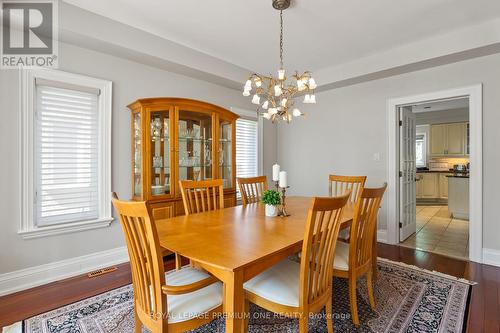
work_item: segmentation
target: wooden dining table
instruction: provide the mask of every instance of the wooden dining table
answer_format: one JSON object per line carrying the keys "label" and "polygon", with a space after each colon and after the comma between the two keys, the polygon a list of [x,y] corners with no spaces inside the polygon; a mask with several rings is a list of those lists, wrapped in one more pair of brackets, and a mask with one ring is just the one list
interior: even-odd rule
{"label": "wooden dining table", "polygon": [[[307,216],[312,197],[287,197],[287,212],[291,215],[287,217],[266,217],[264,204],[257,203],[190,215],[158,220],[156,221],[160,245],[164,248],[188,258],[207,271],[212,274],[224,283],[224,309],[226,317],[226,332],[243,332],[244,316],[244,296],[243,283],[282,260],[293,254],[298,253],[301,249],[304,236]],[[354,209],[353,204],[348,204],[344,210],[341,228],[348,227],[353,219]]]}

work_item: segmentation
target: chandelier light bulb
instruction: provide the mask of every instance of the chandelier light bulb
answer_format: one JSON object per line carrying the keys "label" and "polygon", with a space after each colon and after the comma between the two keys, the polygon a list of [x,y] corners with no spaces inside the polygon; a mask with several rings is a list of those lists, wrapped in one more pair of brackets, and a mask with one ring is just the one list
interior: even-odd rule
{"label": "chandelier light bulb", "polygon": [[262,113],[262,116],[267,119],[269,120],[271,117],[271,113],[270,115],[267,111],[266,113]]}
{"label": "chandelier light bulb", "polygon": [[269,101],[267,100],[262,104],[262,108],[266,110],[267,110],[269,105]]}
{"label": "chandelier light bulb", "polygon": [[248,90],[244,90],[243,92],[243,96],[247,97],[250,96],[250,91]]}
{"label": "chandelier light bulb", "polygon": [[309,88],[313,90],[316,89],[317,85],[314,79],[314,78],[311,77],[309,80]]}
{"label": "chandelier light bulb", "polygon": [[285,78],[285,71],[284,69],[280,69],[279,71],[278,69],[278,79],[280,80],[284,80]]}
{"label": "chandelier light bulb", "polygon": [[298,108],[294,108],[292,112],[292,113],[294,117],[298,117],[302,115],[302,113]]}
{"label": "chandelier light bulb", "polygon": [[316,97],[313,93],[310,97],[310,103],[315,104],[316,102]]}
{"label": "chandelier light bulb", "polygon": [[311,103],[311,98],[309,94],[306,94],[304,97],[303,103],[306,104],[307,104]]}
{"label": "chandelier light bulb", "polygon": [[277,97],[281,95],[282,94],[282,90],[280,86],[281,85],[275,85],[274,90],[275,97],[276,95]]}
{"label": "chandelier light bulb", "polygon": [[306,85],[304,79],[298,79],[297,81],[297,85],[298,91],[302,91],[306,89]]}
{"label": "chandelier light bulb", "polygon": [[274,108],[269,108],[268,113],[271,115],[273,115],[277,113],[278,112],[277,108],[272,107]]}
{"label": "chandelier light bulb", "polygon": [[249,79],[248,79],[245,84],[245,89],[247,89],[251,90],[252,85],[252,81]]}
{"label": "chandelier light bulb", "polygon": [[284,97],[281,101],[281,105],[282,107],[286,107],[287,101],[286,97],[285,99]]}
{"label": "chandelier light bulb", "polygon": [[256,105],[260,104],[260,99],[259,95],[255,94],[254,95],[252,99],[252,103],[254,104],[258,104]]}

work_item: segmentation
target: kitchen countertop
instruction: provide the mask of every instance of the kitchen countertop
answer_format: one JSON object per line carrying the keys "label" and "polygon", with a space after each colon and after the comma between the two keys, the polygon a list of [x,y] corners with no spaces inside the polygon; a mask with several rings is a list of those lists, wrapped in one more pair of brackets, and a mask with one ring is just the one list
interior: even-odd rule
{"label": "kitchen countertop", "polygon": [[457,173],[458,174],[448,175],[445,177],[460,178],[469,178],[469,174]]}
{"label": "kitchen countertop", "polygon": [[445,171],[440,171],[424,170],[417,170],[416,173],[453,173],[453,172],[452,168],[451,170]]}

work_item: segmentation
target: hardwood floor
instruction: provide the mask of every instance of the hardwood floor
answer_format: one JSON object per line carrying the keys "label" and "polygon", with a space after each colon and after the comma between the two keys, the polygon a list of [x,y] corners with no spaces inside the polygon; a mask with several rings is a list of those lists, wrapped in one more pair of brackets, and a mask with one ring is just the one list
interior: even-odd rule
{"label": "hardwood floor", "polygon": [[[500,268],[468,262],[414,249],[384,244],[378,244],[378,256],[396,261],[400,261],[430,270],[435,270],[447,274],[471,280],[478,283],[472,290],[467,332],[472,333],[480,332],[491,333],[500,333]],[[118,270],[95,278],[89,278],[85,275],[64,280],[5,296],[0,298],[0,327],[6,326],[29,317],[84,299],[127,284],[131,282],[130,268],[128,264],[118,265]],[[166,269],[174,269],[174,263],[173,259],[166,262]]]}

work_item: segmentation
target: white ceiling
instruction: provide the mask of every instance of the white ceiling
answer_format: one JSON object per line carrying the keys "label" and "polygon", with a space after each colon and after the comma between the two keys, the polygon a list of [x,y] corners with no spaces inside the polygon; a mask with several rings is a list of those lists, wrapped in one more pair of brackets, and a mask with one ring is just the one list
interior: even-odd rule
{"label": "white ceiling", "polygon": [[[414,42],[500,17],[500,1],[495,0],[328,0],[292,0],[292,7],[285,11],[285,66],[291,70],[316,70],[345,63],[408,43]],[[242,67],[265,73],[274,71],[278,68],[279,14],[271,7],[271,0],[238,1],[234,0],[115,0],[111,1],[95,0],[65,0],[66,2],[170,40]]]}
{"label": "white ceiling", "polygon": [[438,111],[449,110],[462,109],[469,108],[469,98],[461,98],[459,99],[454,99],[420,104],[412,107],[412,111],[415,113],[429,112]]}

